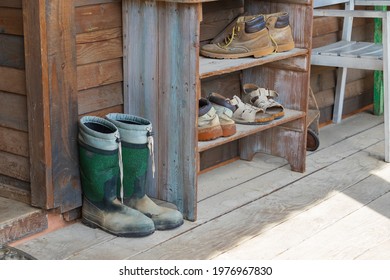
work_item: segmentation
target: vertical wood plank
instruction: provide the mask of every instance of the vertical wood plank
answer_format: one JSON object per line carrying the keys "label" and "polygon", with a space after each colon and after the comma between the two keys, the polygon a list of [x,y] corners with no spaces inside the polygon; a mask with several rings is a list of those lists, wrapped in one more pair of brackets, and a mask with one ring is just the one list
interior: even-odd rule
{"label": "vertical wood plank", "polygon": [[201,4],[158,3],[159,7],[159,102],[159,141],[161,141],[160,150],[159,190],[163,198],[175,202],[184,213],[185,217],[190,220],[196,220],[197,196],[197,130],[197,112],[200,87],[198,63],[199,43],[199,20],[201,12]]}
{"label": "vertical wood plank", "polygon": [[[124,74],[124,99],[125,113],[142,117],[152,121],[156,151],[155,156],[155,163],[159,162],[159,154],[160,147],[158,121],[158,110],[159,106],[158,89],[158,82],[159,78],[158,69],[158,41],[157,30],[158,22],[156,1],[140,1],[138,0],[132,1],[127,0],[123,2],[123,34],[124,48],[123,52]],[[159,196],[158,191],[157,180],[153,178],[150,167],[148,170],[147,193],[154,198]],[[156,174],[159,174],[159,164],[156,164]]]}
{"label": "vertical wood plank", "polygon": [[23,0],[23,4],[25,39],[26,75],[29,124],[29,137],[31,173],[31,184],[32,204],[47,209],[61,207],[61,212],[65,212],[81,205],[81,190],[78,178],[77,141],[77,97],[76,56],[74,22],[74,10],[73,1],[63,0]]}
{"label": "vertical wood plank", "polygon": [[53,172],[52,176],[53,182],[54,207],[60,207],[62,213],[73,209],[82,205],[81,187],[79,179],[78,157],[77,150],[77,131],[78,109],[77,98],[78,94],[77,87],[77,77],[75,16],[74,0],[46,0],[46,12],[48,44],[48,76],[50,99],[51,106],[50,111],[51,118],[50,123],[51,127],[52,149],[52,164]]}
{"label": "vertical wood plank", "polygon": [[25,55],[25,64],[27,91],[28,122],[30,161],[31,201],[32,205],[44,208],[53,207],[53,200],[50,194],[52,189],[52,175],[51,171],[52,167],[51,151],[50,122],[48,78],[48,73],[46,25],[45,12],[45,0],[23,0],[23,16]]}
{"label": "vertical wood plank", "polygon": [[[137,0],[133,1],[127,0],[124,2],[124,53],[125,69],[124,73],[125,95],[125,112],[142,116],[152,121],[156,135],[156,154],[157,174],[155,182],[150,184],[149,193],[161,199],[175,203],[187,219],[192,220],[196,219],[197,173],[196,163],[197,155],[196,149],[197,145],[196,121],[200,82],[198,75],[199,21],[201,14],[201,4],[184,4]],[[131,42],[137,39],[137,45]]]}

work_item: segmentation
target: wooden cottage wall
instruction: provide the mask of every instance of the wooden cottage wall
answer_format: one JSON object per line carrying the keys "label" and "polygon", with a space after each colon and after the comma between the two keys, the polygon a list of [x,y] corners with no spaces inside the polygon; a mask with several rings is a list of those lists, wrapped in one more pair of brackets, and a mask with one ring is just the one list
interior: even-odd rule
{"label": "wooden cottage wall", "polygon": [[[332,117],[336,82],[337,73],[335,67],[311,66],[311,79],[310,84],[321,112],[320,123],[325,123],[331,121]],[[350,69],[348,71],[343,115],[347,115],[372,103],[373,97],[373,71]],[[313,23],[313,48],[319,47],[336,41],[341,38],[342,19],[338,18],[324,17],[315,17]],[[362,41],[373,40],[373,20],[359,19],[354,20],[352,39]],[[332,8],[344,8],[340,5],[336,5]]]}
{"label": "wooden cottage wall", "polygon": [[76,42],[77,56],[77,73],[78,107],[79,115],[88,115],[103,116],[108,113],[113,112],[123,112],[123,73],[122,58],[123,54],[122,47],[122,4],[120,0],[75,0],[75,7]]}
{"label": "wooden cottage wall", "polygon": [[25,80],[25,72],[24,49],[22,0],[1,0],[0,3],[0,159],[0,196],[12,198],[26,203],[30,203],[30,173],[29,156],[28,133],[27,106],[27,102]]}
{"label": "wooden cottage wall", "polygon": [[[77,155],[75,141],[77,130],[77,117],[88,114],[102,116],[110,112],[123,112],[122,29],[122,0],[77,0],[67,1],[59,0],[31,1],[15,0],[0,0],[0,182],[0,196],[9,197],[47,209],[60,207],[62,213],[80,205],[81,192],[78,188]],[[35,111],[34,104],[38,105],[43,111]],[[30,172],[34,178],[34,189],[30,177]],[[66,28],[65,32],[60,32],[59,28]],[[34,155],[28,152],[33,147]],[[73,56],[76,62],[73,68]],[[45,129],[44,136],[40,133]],[[73,214],[67,216],[70,220]],[[35,118],[34,122],[28,118]],[[71,93],[76,89],[76,94]]]}

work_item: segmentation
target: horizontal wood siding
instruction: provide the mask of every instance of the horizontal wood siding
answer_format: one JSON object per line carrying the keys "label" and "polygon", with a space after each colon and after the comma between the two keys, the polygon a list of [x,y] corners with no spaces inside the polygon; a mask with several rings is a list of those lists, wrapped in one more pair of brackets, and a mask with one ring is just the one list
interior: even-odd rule
{"label": "horizontal wood siding", "polygon": [[0,0],[0,109],[0,196],[6,197],[28,203],[30,202],[30,175],[27,108],[26,83],[24,53],[23,20],[23,16],[21,0]]}
{"label": "horizontal wood siding", "polygon": [[113,112],[123,112],[123,63],[122,59],[123,53],[122,48],[122,7],[121,1],[105,0],[75,0],[76,47],[77,54],[78,102],[79,115],[90,115],[103,116],[108,113]]}
{"label": "horizontal wood siding", "polygon": [[[311,66],[311,77],[310,84],[321,112],[320,119],[320,123],[326,123],[331,121],[333,108],[337,73],[337,68],[331,67]],[[373,71],[350,69],[348,71],[344,107],[343,114],[346,115],[358,110],[372,103],[373,85]],[[319,47],[330,43],[335,42],[341,38],[342,19],[329,17],[315,17],[313,23],[313,48]],[[362,41],[373,40],[373,20],[369,19],[354,19],[352,40]],[[342,5],[336,5],[332,8],[343,8]]]}

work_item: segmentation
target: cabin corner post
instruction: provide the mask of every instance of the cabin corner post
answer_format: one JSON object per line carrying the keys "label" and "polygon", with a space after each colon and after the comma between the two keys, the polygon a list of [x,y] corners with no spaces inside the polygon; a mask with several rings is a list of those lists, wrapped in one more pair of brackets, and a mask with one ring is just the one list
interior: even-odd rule
{"label": "cabin corner post", "polygon": [[23,15],[25,58],[26,84],[27,98],[29,144],[30,166],[31,196],[31,205],[43,208],[48,208],[53,205],[53,201],[49,194],[52,187],[52,177],[51,144],[49,96],[47,71],[48,67],[47,54],[46,20],[45,17],[46,9],[44,0],[23,0]]}
{"label": "cabin corner post", "polygon": [[47,209],[60,207],[61,213],[81,206],[81,190],[79,179],[77,152],[77,121],[78,117],[77,98],[76,54],[74,24],[74,7],[73,0],[23,0],[23,9],[25,41],[27,98],[29,125],[29,143],[31,171],[30,173],[32,205]]}

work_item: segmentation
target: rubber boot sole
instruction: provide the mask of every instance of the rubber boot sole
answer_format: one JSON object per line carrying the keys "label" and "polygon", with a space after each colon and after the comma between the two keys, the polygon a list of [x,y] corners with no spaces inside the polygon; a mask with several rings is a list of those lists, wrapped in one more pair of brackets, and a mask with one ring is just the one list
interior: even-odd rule
{"label": "rubber boot sole", "polygon": [[98,228],[110,234],[120,237],[144,237],[150,235],[154,233],[154,230],[149,232],[132,232],[122,233],[114,232],[88,219],[84,217],[82,217],[82,223],[89,227],[94,229]]}
{"label": "rubber boot sole", "polygon": [[155,224],[156,230],[160,230],[161,231],[174,229],[180,226],[184,223],[184,220],[180,221],[182,222],[176,223],[169,223],[159,224]]}

